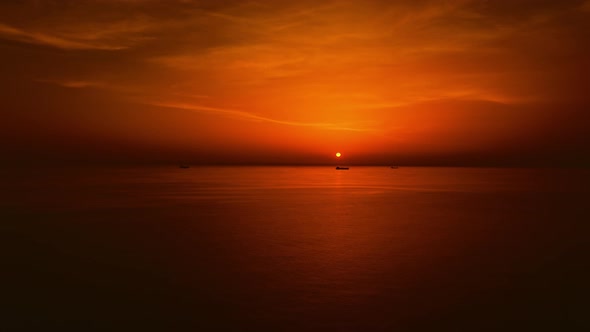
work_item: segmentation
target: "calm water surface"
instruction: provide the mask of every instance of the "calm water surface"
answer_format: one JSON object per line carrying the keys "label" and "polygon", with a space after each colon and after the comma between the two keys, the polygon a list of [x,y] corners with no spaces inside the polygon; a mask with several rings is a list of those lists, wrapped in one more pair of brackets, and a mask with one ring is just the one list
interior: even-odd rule
{"label": "calm water surface", "polygon": [[589,287],[590,174],[589,170],[432,168],[353,167],[348,171],[337,171],[330,167],[194,167],[189,169],[157,168],[4,170],[1,208],[5,301],[10,304],[4,324],[14,330],[61,328],[112,330],[179,330],[292,331],[467,331],[582,330],[590,325]]}

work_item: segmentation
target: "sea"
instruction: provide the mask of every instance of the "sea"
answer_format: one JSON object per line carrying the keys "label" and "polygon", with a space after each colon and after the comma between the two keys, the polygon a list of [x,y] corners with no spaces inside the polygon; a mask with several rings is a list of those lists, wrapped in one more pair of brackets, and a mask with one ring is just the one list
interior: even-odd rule
{"label": "sea", "polygon": [[143,167],[108,167],[1,169],[0,205],[1,293],[0,331],[74,330],[79,331],[497,331],[590,331],[590,170],[538,168],[353,167],[336,171],[334,167],[240,166],[207,167],[147,166]]}

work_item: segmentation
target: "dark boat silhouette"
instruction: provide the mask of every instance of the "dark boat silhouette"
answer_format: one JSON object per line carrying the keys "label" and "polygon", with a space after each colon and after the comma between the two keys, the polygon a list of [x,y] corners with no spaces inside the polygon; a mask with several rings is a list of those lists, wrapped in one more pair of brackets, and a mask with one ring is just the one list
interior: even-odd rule
{"label": "dark boat silhouette", "polygon": [[349,170],[349,167],[344,167],[338,166],[337,165],[336,170]]}
{"label": "dark boat silhouette", "polygon": [[391,169],[397,169],[400,167],[398,166],[390,166]]}
{"label": "dark boat silhouette", "polygon": [[180,166],[179,164],[179,168],[186,168],[184,169],[189,168],[190,168],[190,166],[185,164],[181,164]]}

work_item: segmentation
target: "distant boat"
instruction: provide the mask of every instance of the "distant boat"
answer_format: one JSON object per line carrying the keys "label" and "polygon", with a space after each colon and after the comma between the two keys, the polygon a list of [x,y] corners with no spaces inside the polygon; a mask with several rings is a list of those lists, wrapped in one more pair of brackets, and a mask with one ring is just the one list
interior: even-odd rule
{"label": "distant boat", "polygon": [[190,168],[190,166],[185,164],[181,164],[180,166],[179,164],[179,168]]}
{"label": "distant boat", "polygon": [[397,169],[400,167],[398,166],[390,166],[391,169]]}
{"label": "distant boat", "polygon": [[337,165],[336,170],[349,170],[349,167],[342,167],[338,166]]}

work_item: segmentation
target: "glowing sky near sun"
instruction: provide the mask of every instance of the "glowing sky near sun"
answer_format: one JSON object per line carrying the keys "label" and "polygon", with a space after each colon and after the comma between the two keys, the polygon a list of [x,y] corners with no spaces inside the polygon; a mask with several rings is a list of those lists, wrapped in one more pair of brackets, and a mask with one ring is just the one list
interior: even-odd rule
{"label": "glowing sky near sun", "polygon": [[587,37],[590,32],[590,1],[179,1],[39,1],[0,2],[0,88],[4,158],[168,161],[178,159],[206,163],[330,163],[339,149],[350,163],[471,164],[588,160],[590,49]]}

